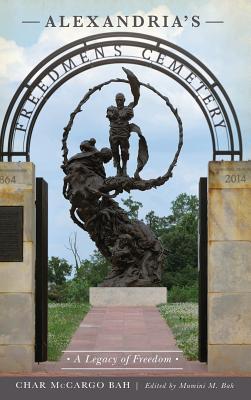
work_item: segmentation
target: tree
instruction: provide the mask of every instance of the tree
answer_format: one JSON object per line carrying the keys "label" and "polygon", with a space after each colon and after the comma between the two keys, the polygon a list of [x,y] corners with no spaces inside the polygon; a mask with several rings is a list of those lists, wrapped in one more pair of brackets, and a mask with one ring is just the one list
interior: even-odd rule
{"label": "tree", "polygon": [[80,262],[79,268],[75,271],[75,275],[73,279],[69,282],[67,282],[66,293],[67,301],[72,302],[84,302],[88,301],[89,297],[89,288],[96,286],[104,280],[108,273],[110,266],[108,261],[97,251],[95,251],[90,260],[85,259]]}
{"label": "tree", "polygon": [[70,234],[68,241],[69,239],[69,245],[70,247],[65,246],[67,249],[71,251],[74,257],[75,263],[75,269],[78,270],[81,260],[78,252],[77,245],[77,232],[74,232],[73,237]]}
{"label": "tree", "polygon": [[[173,286],[181,286],[193,285],[197,280],[197,236],[198,214],[198,198],[194,195],[189,195],[185,193],[181,193],[171,204],[171,211],[170,215],[162,217],[157,216],[154,211],[150,211],[145,217],[145,221],[149,226],[161,242],[165,250],[166,256],[164,263],[162,278],[162,284],[170,289]],[[131,194],[128,199],[121,201],[128,209],[127,213],[132,220],[138,219],[139,210],[142,206],[142,203],[133,200]]]}
{"label": "tree", "polygon": [[[194,195],[189,195],[185,193],[181,193],[171,204],[171,211],[170,215],[162,217],[157,216],[154,211],[150,211],[145,217],[145,221],[149,226],[159,240],[161,241],[166,253],[162,277],[162,284],[170,289],[173,286],[181,286],[194,285],[197,280],[197,236],[198,214],[198,198]],[[127,200],[122,200],[124,205],[129,209],[128,214],[133,220],[137,219],[139,210],[142,206],[142,203],[134,201],[131,195]]]}
{"label": "tree", "polygon": [[72,269],[72,267],[65,259],[61,259],[57,257],[52,257],[49,259],[48,266],[48,279],[49,283],[55,284],[57,285],[61,285],[65,283],[67,278],[71,273]]}
{"label": "tree", "polygon": [[103,281],[108,273],[110,266],[109,262],[97,251],[95,250],[93,255],[92,255],[90,260],[84,260],[82,261],[74,279],[80,280],[79,279],[83,280],[87,282],[88,286],[96,286]]}
{"label": "tree", "polygon": [[162,280],[163,284],[169,288],[173,286],[184,286],[194,284],[197,279],[197,247],[198,235],[197,231],[198,221],[198,200],[196,196],[183,193],[182,192],[172,203],[171,209],[172,213],[168,218],[170,224],[161,236],[161,240],[164,246],[168,251],[168,255],[165,260],[164,269]]}
{"label": "tree", "polygon": [[134,221],[138,219],[138,215],[139,209],[143,207],[143,205],[141,202],[135,201],[133,199],[131,195],[128,195],[130,196],[126,199],[122,199],[123,204],[128,208],[127,213],[129,217],[132,221]]}
{"label": "tree", "polygon": [[146,215],[145,220],[147,224],[150,228],[161,241],[162,234],[163,235],[164,234],[170,225],[170,217],[158,217],[157,214],[156,216],[154,211],[151,211]]}
{"label": "tree", "polygon": [[197,221],[198,209],[198,200],[197,196],[193,195],[189,195],[185,193],[180,193],[175,200],[171,202],[171,209],[172,213],[170,217],[171,218],[171,222],[175,224],[179,223],[184,222],[184,217],[189,215],[192,216],[192,219]]}

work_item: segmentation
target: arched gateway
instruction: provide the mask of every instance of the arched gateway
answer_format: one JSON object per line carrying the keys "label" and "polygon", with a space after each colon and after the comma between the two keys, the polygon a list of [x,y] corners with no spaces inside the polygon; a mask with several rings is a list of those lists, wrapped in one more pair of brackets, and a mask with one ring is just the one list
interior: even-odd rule
{"label": "arched gateway", "polygon": [[126,64],[136,64],[159,71],[177,82],[186,89],[198,104],[206,119],[211,137],[213,154],[212,159],[242,160],[242,142],[240,128],[237,116],[233,106],[226,92],[221,84],[211,71],[199,60],[187,51],[168,41],[152,36],[136,33],[103,33],[77,40],[57,50],[40,62],[27,76],[17,90],[10,103],[3,122],[0,140],[0,161],[7,160],[12,161],[15,156],[23,157],[25,161],[30,161],[30,146],[33,129],[39,114],[46,102],[55,91],[67,81],[76,75],[92,68],[97,68],[102,65],[119,63]]}
{"label": "arched gateway", "polygon": [[[0,341],[0,351],[3,356],[0,361],[0,371],[31,371],[34,361],[45,361],[47,357],[47,279],[47,217],[46,213],[47,185],[40,177],[35,183],[35,168],[29,153],[33,129],[39,114],[47,100],[59,87],[79,73],[108,64],[135,64],[158,71],[180,84],[195,100],[203,113],[208,125],[212,143],[212,160],[209,164],[209,199],[206,178],[202,178],[200,185],[200,215],[199,234],[200,240],[199,253],[201,294],[200,305],[200,361],[206,361],[208,352],[208,367],[210,371],[229,371],[243,372],[250,371],[250,352],[251,348],[249,306],[251,300],[250,275],[251,243],[250,239],[251,227],[250,199],[251,193],[251,162],[242,162],[242,139],[237,115],[227,93],[214,75],[202,62],[185,50],[165,40],[156,37],[135,33],[103,33],[77,40],[55,51],[36,66],[21,83],[10,103],[3,122],[0,139],[0,264],[1,268],[0,299],[4,306],[1,321],[5,330]],[[94,146],[89,153],[97,154],[92,138],[85,146]],[[182,132],[180,120],[176,109],[170,105],[180,125],[180,137]],[[14,162],[18,158],[25,162]],[[207,328],[207,308],[209,323]],[[168,98],[161,96],[168,103]],[[16,318],[8,318],[13,314]],[[130,236],[131,230],[125,237]],[[239,325],[239,329],[232,328]],[[207,287],[207,274],[209,278]]]}

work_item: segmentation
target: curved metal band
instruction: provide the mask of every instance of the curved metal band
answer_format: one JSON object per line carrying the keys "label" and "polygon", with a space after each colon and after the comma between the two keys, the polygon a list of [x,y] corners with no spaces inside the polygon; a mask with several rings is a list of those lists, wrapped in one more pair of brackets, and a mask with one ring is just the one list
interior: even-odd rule
{"label": "curved metal band", "polygon": [[[86,38],[77,40],[59,49],[47,57],[34,68],[28,75],[19,87],[10,103],[3,123],[0,140],[0,161],[6,153],[10,162],[12,159],[15,129],[17,120],[24,104],[37,84],[45,77],[47,73],[64,61],[80,53],[81,50],[85,51],[106,46],[123,45],[142,47],[152,50],[158,51],[177,60],[186,66],[196,74],[211,90],[221,110],[225,120],[229,137],[230,148],[225,151],[218,151],[214,135],[214,127],[212,123],[207,109],[195,94],[178,75],[169,71],[165,68],[147,61],[123,57],[118,59],[100,59],[69,72],[53,85],[51,89],[46,92],[37,107],[29,123],[26,139],[26,148],[23,154],[29,161],[30,146],[33,129],[38,116],[44,104],[52,94],[56,90],[69,79],[79,73],[91,68],[97,67],[101,65],[116,63],[127,63],[143,65],[157,70],[169,76],[174,79],[186,89],[193,97],[199,105],[207,121],[211,136],[213,152],[213,159],[216,159],[217,153],[230,155],[233,161],[235,155],[238,155],[240,160],[242,159],[242,141],[239,123],[233,106],[227,94],[221,84],[208,68],[199,60],[187,51],[165,40],[147,35],[135,33],[119,33],[116,32],[93,35]],[[238,146],[236,151],[230,118],[221,99],[215,89],[216,87],[219,89],[231,112],[232,119],[234,120],[238,141]],[[8,140],[8,151],[4,154],[4,140],[10,118],[17,102],[17,107],[11,122]],[[213,83],[209,82],[208,78],[203,75],[200,70],[187,61],[183,56],[193,62],[209,76]],[[128,40],[124,38],[133,38],[142,39],[151,43]],[[41,69],[42,71],[29,85],[29,83]],[[26,91],[20,101],[19,98],[26,88]],[[174,50],[177,54],[164,47]],[[105,41],[106,37],[110,40]],[[78,49],[70,50],[76,47]],[[96,42],[101,39],[102,41]]]}

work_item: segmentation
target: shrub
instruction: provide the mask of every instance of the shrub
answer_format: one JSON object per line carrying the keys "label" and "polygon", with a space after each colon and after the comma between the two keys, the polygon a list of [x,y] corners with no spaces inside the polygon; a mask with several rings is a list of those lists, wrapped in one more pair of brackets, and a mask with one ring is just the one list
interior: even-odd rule
{"label": "shrub", "polygon": [[89,288],[86,281],[82,279],[72,279],[74,280],[68,282],[66,294],[66,301],[69,303],[84,303],[89,302]]}
{"label": "shrub", "polygon": [[191,286],[181,286],[183,287],[177,286],[173,286],[168,292],[168,303],[190,302],[198,302],[198,284],[195,284]]}

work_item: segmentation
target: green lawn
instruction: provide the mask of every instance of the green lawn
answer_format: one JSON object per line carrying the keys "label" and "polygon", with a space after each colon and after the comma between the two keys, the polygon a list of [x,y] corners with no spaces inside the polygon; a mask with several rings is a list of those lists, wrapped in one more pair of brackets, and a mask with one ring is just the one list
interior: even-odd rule
{"label": "green lawn", "polygon": [[67,346],[73,334],[78,327],[81,321],[90,308],[90,304],[81,304],[61,303],[63,304],[55,303],[49,303],[48,312],[48,361],[54,361],[58,360],[61,356],[63,351]]}
{"label": "green lawn", "polygon": [[159,306],[160,313],[167,322],[171,329],[175,337],[178,346],[184,353],[185,357],[189,360],[198,360],[198,303],[172,303],[170,304],[165,304]]}

